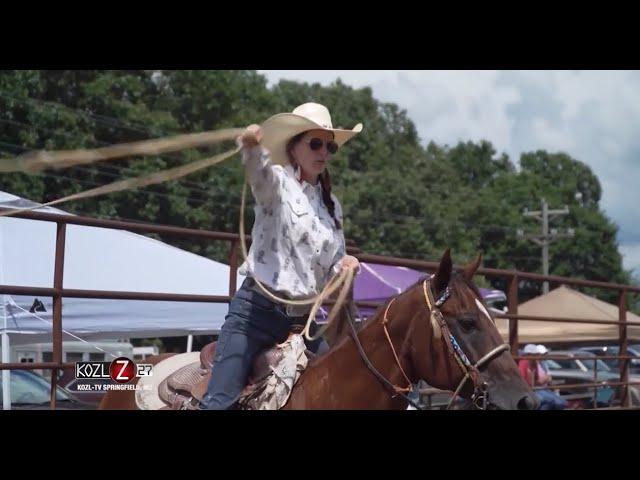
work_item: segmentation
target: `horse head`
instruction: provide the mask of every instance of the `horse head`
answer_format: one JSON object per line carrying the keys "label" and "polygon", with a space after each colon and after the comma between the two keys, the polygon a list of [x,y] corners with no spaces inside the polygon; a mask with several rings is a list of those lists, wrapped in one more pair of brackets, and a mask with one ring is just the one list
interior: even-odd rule
{"label": "horse head", "polygon": [[[477,287],[473,284],[472,279],[481,262],[481,256],[458,272],[453,271],[450,251],[446,250],[434,275],[416,284],[407,293],[412,301],[403,304],[414,311],[407,338],[410,343],[407,354],[415,380],[422,379],[434,387],[454,391],[464,398],[470,399],[477,408],[508,409],[534,409],[538,405],[533,392],[520,376],[516,363],[499,333]],[[393,316],[402,315],[399,304]]]}

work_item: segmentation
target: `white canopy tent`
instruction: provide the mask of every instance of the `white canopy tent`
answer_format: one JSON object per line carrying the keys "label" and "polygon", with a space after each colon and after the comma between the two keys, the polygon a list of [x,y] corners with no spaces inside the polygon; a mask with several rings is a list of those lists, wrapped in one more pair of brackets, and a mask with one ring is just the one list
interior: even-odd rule
{"label": "white canopy tent", "polygon": [[[66,235],[63,287],[69,289],[208,295],[229,295],[229,267],[225,265],[144,236],[125,231],[68,224]],[[200,335],[218,333],[229,306],[225,303],[180,302],[63,298],[62,318],[63,340],[75,340],[74,335],[84,340]],[[10,217],[0,217],[0,285],[53,288],[56,223]],[[52,298],[0,294],[0,333],[2,337],[2,361],[7,364],[10,345],[52,341]],[[0,208],[21,208],[38,204],[0,191]],[[36,210],[49,213],[66,214],[62,210],[47,207]],[[4,398],[8,392],[8,376],[3,376]],[[237,285],[241,285],[243,277],[238,274]]]}

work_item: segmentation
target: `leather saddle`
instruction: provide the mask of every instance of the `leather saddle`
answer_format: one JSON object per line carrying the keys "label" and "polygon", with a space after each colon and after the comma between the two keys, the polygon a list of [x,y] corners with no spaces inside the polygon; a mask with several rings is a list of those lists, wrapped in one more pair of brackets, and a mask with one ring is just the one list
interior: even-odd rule
{"label": "leather saddle", "polygon": [[[207,390],[208,384],[212,374],[212,368],[217,343],[215,341],[206,345],[200,352],[199,362],[195,362],[178,369],[162,381],[158,388],[158,394],[161,400],[167,404],[164,410],[195,410],[200,409],[200,403]],[[270,375],[273,367],[277,366],[281,360],[282,354],[281,350],[274,347],[265,350],[257,355],[254,361],[245,391],[252,389],[260,382]],[[309,359],[316,356],[306,349],[305,353]]]}

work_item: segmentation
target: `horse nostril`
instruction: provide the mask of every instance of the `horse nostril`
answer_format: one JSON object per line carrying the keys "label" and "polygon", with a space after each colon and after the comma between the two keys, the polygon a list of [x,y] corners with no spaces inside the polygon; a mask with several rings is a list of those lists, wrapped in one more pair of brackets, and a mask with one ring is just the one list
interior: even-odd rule
{"label": "horse nostril", "polygon": [[518,410],[533,410],[537,408],[537,403],[535,399],[531,396],[527,395],[523,397],[518,401],[517,406]]}

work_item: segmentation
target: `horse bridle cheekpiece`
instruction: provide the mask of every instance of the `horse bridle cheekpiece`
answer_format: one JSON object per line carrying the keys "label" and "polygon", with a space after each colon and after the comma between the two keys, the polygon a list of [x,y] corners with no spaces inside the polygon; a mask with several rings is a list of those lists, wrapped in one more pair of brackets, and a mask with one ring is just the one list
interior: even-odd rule
{"label": "horse bridle cheekpiece", "polygon": [[435,338],[444,338],[446,345],[464,374],[446,409],[450,409],[458,394],[469,379],[473,381],[474,389],[471,400],[475,408],[485,410],[489,402],[488,382],[480,382],[480,375],[479,368],[489,363],[503,352],[510,350],[510,346],[504,343],[496,347],[474,363],[470,361],[449,329],[440,309],[450,296],[451,292],[448,285],[438,299],[434,300],[430,283],[433,276],[423,282],[423,290],[426,303],[430,311],[430,318]]}
{"label": "horse bridle cheekpiece", "polygon": [[[432,277],[423,281],[423,290],[426,303],[430,313],[430,319],[434,336],[437,340],[444,338],[450,354],[453,355],[464,374],[446,409],[450,409],[457,395],[470,378],[474,384],[474,389],[471,399],[475,408],[485,410],[489,403],[488,382],[480,382],[480,375],[479,368],[489,363],[503,352],[510,350],[510,345],[502,344],[496,347],[474,363],[470,361],[449,329],[439,308],[447,301],[451,294],[451,289],[447,286],[437,300],[434,299],[430,284]],[[400,396],[417,409],[423,408],[405,394],[410,391],[412,383],[404,371],[388,331],[387,326],[389,319],[388,315],[390,307],[394,303],[395,297],[387,306],[384,313],[382,324],[386,337],[394,356],[396,362],[409,387],[400,387],[392,383],[373,366],[361,345],[355,325],[349,311],[347,316],[353,339],[360,354],[366,365],[377,378],[394,392],[394,396]]]}

